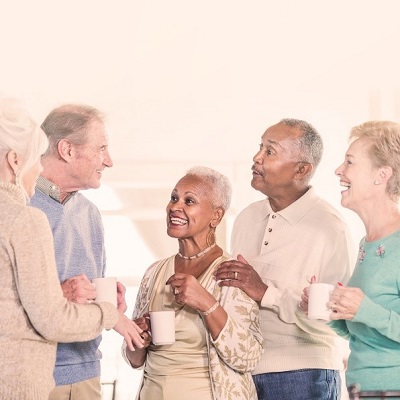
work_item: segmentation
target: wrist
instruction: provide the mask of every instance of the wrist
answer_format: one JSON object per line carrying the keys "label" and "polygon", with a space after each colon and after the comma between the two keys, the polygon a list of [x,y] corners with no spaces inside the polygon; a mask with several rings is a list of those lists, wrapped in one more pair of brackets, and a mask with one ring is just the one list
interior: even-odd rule
{"label": "wrist", "polygon": [[210,308],[205,311],[200,311],[203,316],[207,316],[214,312],[218,307],[219,306],[219,302],[217,300]]}
{"label": "wrist", "polygon": [[268,288],[268,285],[267,285],[263,283],[263,287],[260,289],[258,294],[257,299],[253,299],[256,301],[260,303],[261,303],[262,300],[265,295],[266,292]]}

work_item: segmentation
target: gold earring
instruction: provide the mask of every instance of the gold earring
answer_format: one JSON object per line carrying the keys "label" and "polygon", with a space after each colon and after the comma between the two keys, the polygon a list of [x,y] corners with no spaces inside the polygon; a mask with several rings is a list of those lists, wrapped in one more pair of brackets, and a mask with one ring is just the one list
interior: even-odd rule
{"label": "gold earring", "polygon": [[216,243],[215,227],[214,229],[211,229],[207,235],[206,242],[208,247],[209,247]]}

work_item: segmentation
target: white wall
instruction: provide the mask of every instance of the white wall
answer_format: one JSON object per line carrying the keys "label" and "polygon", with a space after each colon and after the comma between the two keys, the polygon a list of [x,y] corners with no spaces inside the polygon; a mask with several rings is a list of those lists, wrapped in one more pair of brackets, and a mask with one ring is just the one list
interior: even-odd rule
{"label": "white wall", "polygon": [[[230,225],[237,211],[260,196],[250,186],[252,157],[266,128],[284,117],[295,117],[307,120],[316,126],[323,136],[326,149],[324,159],[314,180],[317,190],[339,208],[340,188],[333,172],[344,156],[349,128],[368,119],[400,120],[399,4],[397,0],[278,1],[266,0],[241,1],[237,0],[159,0],[149,1],[127,0],[12,1],[0,0],[0,95],[23,98],[40,122],[50,109],[64,102],[82,102],[96,106],[109,114],[110,149],[116,165],[104,175],[103,188],[91,194],[104,214],[109,252],[109,271],[135,284],[146,267],[155,259],[176,251],[176,243],[165,235],[164,210],[172,186],[189,166],[203,164],[219,169],[231,178],[234,188],[233,204],[219,237],[221,243],[228,246]],[[358,219],[347,210],[342,210],[357,242],[363,231]]]}

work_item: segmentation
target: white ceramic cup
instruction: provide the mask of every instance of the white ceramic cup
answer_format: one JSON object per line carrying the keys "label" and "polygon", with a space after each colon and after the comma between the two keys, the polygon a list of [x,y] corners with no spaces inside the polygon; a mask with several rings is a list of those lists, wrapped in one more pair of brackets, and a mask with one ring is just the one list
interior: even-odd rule
{"label": "white ceramic cup", "polygon": [[175,311],[149,311],[150,316],[151,330],[152,342],[156,345],[164,345],[171,344],[175,342]]}
{"label": "white ceramic cup", "polygon": [[330,284],[322,283],[312,283],[309,288],[308,314],[308,318],[313,320],[317,320],[330,321],[330,315],[332,311],[328,307],[328,303],[330,299],[331,294],[334,289],[334,285]]}
{"label": "white ceramic cup", "polygon": [[95,302],[108,302],[112,303],[117,308],[117,279],[114,277],[105,277],[103,278],[98,278],[92,279],[92,282],[95,286],[96,293],[96,297]]}

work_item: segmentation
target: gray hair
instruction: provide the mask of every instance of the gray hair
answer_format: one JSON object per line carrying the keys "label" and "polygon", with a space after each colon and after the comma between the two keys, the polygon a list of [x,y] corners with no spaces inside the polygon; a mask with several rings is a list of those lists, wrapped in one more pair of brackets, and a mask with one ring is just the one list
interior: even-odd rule
{"label": "gray hair", "polygon": [[52,110],[45,119],[41,126],[43,130],[49,138],[50,145],[47,154],[52,153],[56,153],[58,144],[62,139],[66,138],[74,144],[79,145],[85,144],[87,140],[87,136],[90,126],[93,121],[97,121],[104,122],[104,114],[95,108],[87,105],[71,104],[66,104]]}
{"label": "gray hair", "polygon": [[400,197],[400,124],[389,121],[368,121],[351,129],[349,139],[352,141],[358,139],[365,139],[369,141],[370,145],[368,150],[368,154],[374,167],[378,168],[386,166],[391,167],[393,173],[387,183],[386,191],[390,198],[397,202]]}
{"label": "gray hair", "polygon": [[204,181],[209,185],[210,189],[210,195],[212,207],[215,208],[222,207],[225,213],[230,205],[232,192],[232,188],[229,179],[224,175],[213,169],[207,167],[201,166],[196,166],[191,168],[187,171],[186,175],[194,176]]}
{"label": "gray hair", "polygon": [[21,164],[20,172],[21,176],[35,164],[43,153],[47,150],[49,143],[47,137],[39,126],[31,117],[20,101],[16,99],[7,98],[0,100],[0,169],[3,170],[5,166],[3,161],[6,155],[9,151],[15,151],[21,158]]}
{"label": "gray hair", "polygon": [[299,149],[303,158],[302,162],[303,161],[312,164],[314,167],[310,177],[314,174],[315,171],[321,160],[323,152],[323,142],[321,137],[317,130],[309,123],[305,121],[297,119],[285,118],[280,121],[282,124],[299,129],[302,134],[299,139]]}

